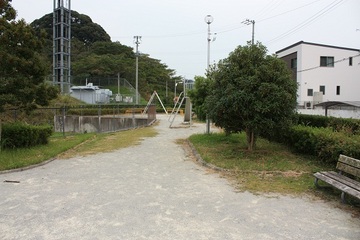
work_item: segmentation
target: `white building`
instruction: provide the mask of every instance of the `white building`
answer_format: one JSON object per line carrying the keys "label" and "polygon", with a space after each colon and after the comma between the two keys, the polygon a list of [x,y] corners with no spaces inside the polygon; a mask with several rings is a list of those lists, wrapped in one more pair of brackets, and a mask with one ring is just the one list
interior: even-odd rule
{"label": "white building", "polygon": [[298,103],[299,107],[310,108],[315,104],[322,102],[333,101],[360,101],[360,49],[355,49],[305,42],[301,41],[276,52],[277,56],[285,61],[293,73],[293,78],[298,82]]}
{"label": "white building", "polygon": [[75,86],[71,87],[71,93],[70,91],[71,96],[89,104],[99,104],[97,103],[105,104],[110,102],[110,97],[112,96],[112,92],[108,89],[101,89],[97,86],[95,86],[91,83],[90,83],[85,86]]}

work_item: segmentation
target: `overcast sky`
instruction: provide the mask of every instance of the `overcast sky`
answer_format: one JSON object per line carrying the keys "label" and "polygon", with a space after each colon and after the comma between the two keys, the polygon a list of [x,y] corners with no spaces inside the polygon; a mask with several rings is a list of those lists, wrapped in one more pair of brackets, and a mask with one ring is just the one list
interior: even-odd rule
{"label": "overcast sky", "polygon": [[[204,19],[206,15],[212,15],[214,19],[210,26],[212,34],[216,33],[216,40],[211,43],[210,59],[213,63],[225,58],[239,45],[245,45],[247,41],[251,40],[252,26],[241,23],[246,19],[255,20],[255,41],[261,41],[268,49],[270,54],[297,42],[302,41],[360,49],[360,0],[354,0],[214,0],[71,0],[71,9],[91,17],[94,22],[102,26],[111,37],[112,41],[118,41],[123,44],[134,48],[134,36],[142,36],[142,41],[139,47],[139,51],[159,60],[180,75],[190,79],[196,75],[204,76],[207,63],[207,25]],[[53,11],[53,0],[13,0],[12,5],[18,12],[18,18],[23,18],[29,23]]]}

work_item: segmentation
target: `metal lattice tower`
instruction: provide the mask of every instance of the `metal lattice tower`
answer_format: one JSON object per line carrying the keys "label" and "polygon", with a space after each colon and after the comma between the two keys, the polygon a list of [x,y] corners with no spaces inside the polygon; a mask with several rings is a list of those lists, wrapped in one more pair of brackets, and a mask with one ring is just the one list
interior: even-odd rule
{"label": "metal lattice tower", "polygon": [[71,49],[71,0],[54,0],[53,23],[53,83],[60,86],[61,91],[62,95],[70,92],[71,73],[71,55],[70,57]]}

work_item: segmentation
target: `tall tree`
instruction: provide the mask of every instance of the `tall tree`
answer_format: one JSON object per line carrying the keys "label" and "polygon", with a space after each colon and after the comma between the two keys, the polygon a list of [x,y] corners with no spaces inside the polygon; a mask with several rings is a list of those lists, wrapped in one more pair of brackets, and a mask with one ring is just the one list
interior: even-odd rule
{"label": "tall tree", "polygon": [[247,137],[248,149],[253,150],[256,143],[256,139],[259,134],[265,134],[270,135],[289,125],[296,106],[296,93],[297,85],[295,81],[291,79],[291,74],[283,61],[274,56],[268,56],[266,47],[259,43],[252,45],[249,42],[247,46],[241,46],[236,49],[225,59],[219,62],[209,73],[209,78],[214,81],[212,91],[206,101],[207,111],[217,126],[224,128],[227,133],[240,132],[245,130]]}
{"label": "tall tree", "polygon": [[200,120],[205,120],[206,118],[205,101],[210,92],[212,81],[208,78],[203,77],[199,76],[195,76],[195,81],[194,88],[188,92],[194,106],[194,110]]}
{"label": "tall tree", "polygon": [[16,11],[11,5],[11,0],[0,0],[0,89],[0,111],[3,111],[5,105],[33,107],[37,104],[42,105],[47,104],[50,99],[56,96],[56,90],[44,83],[44,78],[46,70],[46,65],[44,59],[39,53],[42,50],[43,38],[36,35],[34,31],[24,20],[15,21]]}
{"label": "tall tree", "polygon": [[[106,32],[99,24],[94,23],[90,17],[84,14],[81,14],[75,11],[71,11],[71,15],[72,19],[71,24],[71,37],[77,39],[86,45],[90,45],[94,43],[99,41],[104,42],[110,42],[111,40],[110,36]],[[34,20],[31,25],[36,31],[45,30],[47,34],[47,38],[51,40],[53,35],[53,12],[45,15],[39,19]]]}

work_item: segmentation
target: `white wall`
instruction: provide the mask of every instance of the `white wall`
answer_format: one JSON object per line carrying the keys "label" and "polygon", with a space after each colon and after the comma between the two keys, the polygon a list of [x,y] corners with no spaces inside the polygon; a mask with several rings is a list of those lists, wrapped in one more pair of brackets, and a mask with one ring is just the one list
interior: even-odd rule
{"label": "white wall", "polygon": [[[301,106],[306,101],[313,101],[313,96],[307,96],[308,89],[313,89],[313,92],[319,92],[320,85],[325,86],[325,94],[323,97],[323,101],[360,101],[360,56],[353,57],[353,63],[350,67],[348,57],[359,55],[359,51],[346,49],[322,46],[302,43],[277,54],[279,58],[297,52],[297,81],[299,85],[298,88],[298,102]],[[335,62],[334,67],[320,67],[320,56],[329,56],[334,57]],[[340,95],[336,95],[336,87],[340,85]],[[303,71],[310,68],[312,70]]]}
{"label": "white wall", "polygon": [[[314,92],[320,91],[320,85],[325,86],[325,94],[323,97],[323,101],[360,101],[360,95],[359,93],[360,89],[360,57],[353,57],[353,65],[349,67],[349,62],[348,58],[359,54],[359,52],[342,49],[303,44],[302,49],[302,68],[298,68],[298,70],[306,70],[320,65],[320,56],[333,56],[335,62],[334,67],[319,67],[311,70],[305,71],[298,75],[301,85],[301,101],[312,101],[313,97],[307,95],[307,90],[312,88]],[[336,95],[336,87],[340,85],[340,95]]]}
{"label": "white wall", "polygon": [[[358,110],[348,110],[340,109],[342,110],[336,109],[328,109],[328,116],[342,118],[347,118],[360,119],[360,109]],[[325,115],[325,109],[322,109],[319,108],[315,109],[298,109],[297,112],[301,114],[326,116]]]}

